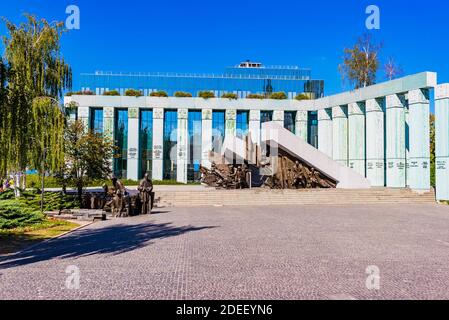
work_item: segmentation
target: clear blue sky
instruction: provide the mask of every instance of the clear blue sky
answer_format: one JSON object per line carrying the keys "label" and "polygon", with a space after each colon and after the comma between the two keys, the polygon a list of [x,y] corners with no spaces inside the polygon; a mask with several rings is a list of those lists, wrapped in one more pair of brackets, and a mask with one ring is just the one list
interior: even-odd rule
{"label": "clear blue sky", "polygon": [[[269,64],[286,64],[312,68],[313,77],[325,80],[326,94],[339,92],[343,89],[337,67],[341,60],[343,47],[352,45],[358,36],[365,32],[366,7],[373,3],[381,8],[381,30],[373,32],[376,38],[384,44],[382,58],[395,57],[407,75],[423,71],[438,71],[440,82],[449,82],[449,2],[445,0],[429,0],[425,1],[409,0],[346,0],[342,1],[316,0],[237,1],[173,0],[130,0],[126,1],[108,0],[59,0],[53,1],[33,0],[3,0],[0,4],[0,15],[16,22],[23,20],[22,14],[28,12],[52,20],[66,20],[65,8],[71,4],[78,5],[81,11],[81,29],[71,31],[63,37],[63,52],[66,60],[73,66],[76,90],[80,72],[107,71],[165,71],[221,73],[225,66],[234,65],[243,60],[250,59]],[[0,34],[5,35],[5,27],[0,26]]]}

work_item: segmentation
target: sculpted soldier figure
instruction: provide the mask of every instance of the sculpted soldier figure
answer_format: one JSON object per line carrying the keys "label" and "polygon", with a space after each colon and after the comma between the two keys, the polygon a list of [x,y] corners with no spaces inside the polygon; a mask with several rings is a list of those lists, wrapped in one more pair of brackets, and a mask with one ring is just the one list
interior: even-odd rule
{"label": "sculpted soldier figure", "polygon": [[142,215],[151,214],[151,211],[153,207],[153,184],[148,173],[146,173],[143,180],[140,183],[138,190],[140,193],[140,199],[142,204],[141,213]]}
{"label": "sculpted soldier figure", "polygon": [[124,204],[124,198],[126,195],[126,190],[124,186],[117,178],[117,177],[113,176],[112,181],[112,182],[114,189],[114,194],[112,206],[112,212],[115,217],[121,217],[122,215]]}

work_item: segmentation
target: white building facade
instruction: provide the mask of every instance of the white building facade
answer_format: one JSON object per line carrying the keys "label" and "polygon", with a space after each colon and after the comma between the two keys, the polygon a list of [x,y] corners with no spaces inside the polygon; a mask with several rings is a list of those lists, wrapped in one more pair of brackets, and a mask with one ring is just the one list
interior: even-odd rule
{"label": "white building facade", "polygon": [[436,187],[438,200],[449,200],[449,84],[437,85],[436,73],[426,72],[348,92],[315,100],[287,100],[172,98],[109,96],[74,96],[65,98],[65,104],[77,106],[77,118],[83,121],[86,128],[100,132],[114,140],[118,148],[114,160],[114,170],[119,177],[138,180],[148,171],[155,180],[175,180],[183,183],[199,180],[199,166],[210,167],[209,154],[211,150],[219,151],[221,143],[227,135],[244,136],[249,133],[254,141],[259,141],[261,134],[261,124],[270,120],[280,124],[314,146],[334,160],[368,178],[374,187],[410,188],[419,191],[431,190],[430,174],[430,126],[429,121],[431,104],[435,103],[436,129]]}

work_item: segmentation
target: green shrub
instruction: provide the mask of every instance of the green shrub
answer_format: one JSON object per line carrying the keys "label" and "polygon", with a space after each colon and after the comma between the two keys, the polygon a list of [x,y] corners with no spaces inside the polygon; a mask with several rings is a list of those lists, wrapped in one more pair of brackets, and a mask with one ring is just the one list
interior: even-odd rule
{"label": "green shrub", "polygon": [[70,97],[70,96],[79,95],[91,95],[89,96],[95,95],[95,93],[89,90],[84,91],[70,92],[69,92],[65,94],[65,96]]}
{"label": "green shrub", "polygon": [[40,211],[30,207],[27,204],[17,200],[7,200],[3,201],[0,201],[0,229],[9,229],[22,228],[42,223],[45,221],[45,217]]}
{"label": "green shrub", "polygon": [[238,98],[237,94],[233,93],[228,93],[224,94],[220,97],[226,99],[237,100]]}
{"label": "green shrub", "polygon": [[174,96],[179,98],[188,97],[192,97],[192,94],[187,92],[179,92],[181,91],[177,92],[174,95]]}
{"label": "green shrub", "polygon": [[150,93],[150,97],[168,97],[168,94],[164,91],[158,91]]}
{"label": "green shrub", "polygon": [[112,91],[107,91],[102,94],[105,96],[120,96],[120,93],[116,90],[110,90]]}
{"label": "green shrub", "polygon": [[282,100],[283,100],[287,99],[287,96],[285,92],[274,92],[276,93],[272,93],[269,97],[269,99]]}
{"label": "green shrub", "polygon": [[0,201],[3,200],[9,200],[14,198],[15,197],[14,192],[11,188],[10,190],[5,191],[1,193],[0,194]]}
{"label": "green shrub", "polygon": [[[80,207],[77,197],[74,195],[65,195],[61,192],[44,192],[44,211],[58,211],[64,209],[74,209]],[[41,202],[41,194],[40,190],[35,190],[31,191],[26,191],[22,192],[21,196],[18,200],[23,203],[28,207],[35,210],[40,210]]]}
{"label": "green shrub", "polygon": [[307,95],[303,93],[299,94],[295,97],[295,99],[300,101],[303,100],[310,100],[310,97]]}
{"label": "green shrub", "polygon": [[206,99],[215,98],[215,94],[213,92],[209,91],[200,91],[198,95],[201,98]]}
{"label": "green shrub", "polygon": [[261,99],[259,100],[265,99],[265,96],[264,95],[256,94],[250,94],[245,98],[250,99]]}
{"label": "green shrub", "polygon": [[132,97],[139,97],[143,96],[143,95],[142,91],[139,90],[129,89],[127,91],[126,89],[125,96]]}

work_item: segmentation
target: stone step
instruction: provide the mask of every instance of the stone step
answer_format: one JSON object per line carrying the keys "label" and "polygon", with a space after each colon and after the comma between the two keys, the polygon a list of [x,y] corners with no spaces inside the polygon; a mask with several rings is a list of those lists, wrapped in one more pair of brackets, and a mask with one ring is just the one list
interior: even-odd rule
{"label": "stone step", "polygon": [[194,191],[189,191],[159,192],[156,197],[158,201],[159,206],[212,206],[216,205],[231,206],[250,206],[273,205],[337,205],[360,204],[380,204],[403,203],[412,204],[433,203],[436,201],[434,192],[429,192],[420,194],[407,189],[372,188],[367,190],[324,189],[314,190],[270,190],[262,189],[240,190],[221,190],[209,189]]}

